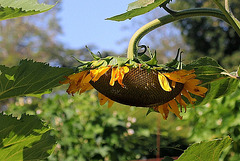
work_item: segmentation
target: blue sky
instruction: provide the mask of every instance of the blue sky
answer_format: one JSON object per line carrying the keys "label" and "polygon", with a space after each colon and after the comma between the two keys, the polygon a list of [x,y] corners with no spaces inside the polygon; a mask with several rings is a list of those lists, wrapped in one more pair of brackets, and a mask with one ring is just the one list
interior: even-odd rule
{"label": "blue sky", "polygon": [[124,12],[125,12],[129,3],[133,2],[135,0],[122,0],[118,1],[112,0],[87,0],[83,1],[79,0],[62,0],[62,10],[59,16],[60,20],[60,24],[63,30],[63,34],[59,39],[64,43],[66,47],[71,48],[77,49],[85,46],[86,45],[91,45],[93,44],[97,46],[99,51],[108,50],[112,50],[118,53],[123,52],[127,47],[127,42],[120,45],[116,43],[124,38],[129,37],[128,34],[132,35],[134,31],[124,30],[123,29],[124,26],[129,26],[131,22],[128,20],[121,22],[110,21],[104,19]]}

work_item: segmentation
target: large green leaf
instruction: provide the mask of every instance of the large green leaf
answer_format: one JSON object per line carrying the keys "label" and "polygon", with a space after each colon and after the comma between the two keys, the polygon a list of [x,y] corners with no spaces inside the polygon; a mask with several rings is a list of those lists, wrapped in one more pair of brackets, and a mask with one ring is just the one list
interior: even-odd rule
{"label": "large green leaf", "polygon": [[224,72],[227,73],[227,71],[218,64],[217,61],[212,58],[208,57],[203,57],[201,58],[200,58],[187,65],[184,68],[188,70],[195,69],[195,72],[197,76],[197,78],[201,80],[203,84],[206,84],[212,82],[217,79],[221,78],[222,77],[227,77],[226,75],[220,74]]}
{"label": "large green leaf", "polygon": [[130,19],[136,16],[138,16],[146,13],[156,8],[165,2],[170,0],[137,0],[137,1],[130,4],[129,4],[127,12],[124,13],[119,15],[114,16],[110,18],[107,18],[107,20],[122,21],[127,20],[125,19]]}
{"label": "large green leaf", "polygon": [[47,126],[40,120],[36,116],[22,115],[21,120],[11,116],[0,114],[0,123],[1,121],[0,128],[0,160],[5,161],[36,160],[41,160],[47,157],[51,154],[54,149],[56,141],[54,137],[50,136],[51,129]]}
{"label": "large green leaf", "polygon": [[65,75],[66,76],[72,73],[73,71],[72,69],[66,68],[51,67],[47,64],[42,63],[38,62],[34,62],[30,60],[22,60],[18,66],[15,66],[10,68],[0,65],[0,100],[12,97],[18,96],[22,96],[38,94],[39,95],[44,94],[52,88],[60,85],[59,81],[63,80]]}
{"label": "large green leaf", "polygon": [[44,12],[49,10],[55,6],[53,5],[47,5],[43,3],[41,4],[39,4],[37,0],[0,0],[0,20],[8,19],[18,17],[27,16],[36,14]]}
{"label": "large green leaf", "polygon": [[224,149],[230,145],[232,141],[230,137],[226,137],[226,138],[212,141],[197,143],[196,143],[192,145],[181,155],[179,159],[175,160],[178,161],[218,161],[220,156],[220,155]]}
{"label": "large green leaf", "polygon": [[207,103],[213,99],[219,98],[219,97],[230,94],[236,90],[236,86],[238,85],[240,81],[235,77],[231,77],[231,75],[217,63],[214,59],[207,57],[203,57],[187,65],[183,68],[190,70],[191,69],[195,69],[195,73],[197,74],[197,79],[199,79],[202,81],[202,85],[207,87],[208,89],[207,95],[204,98],[195,96],[197,100],[196,105],[202,104],[200,105],[202,105]]}

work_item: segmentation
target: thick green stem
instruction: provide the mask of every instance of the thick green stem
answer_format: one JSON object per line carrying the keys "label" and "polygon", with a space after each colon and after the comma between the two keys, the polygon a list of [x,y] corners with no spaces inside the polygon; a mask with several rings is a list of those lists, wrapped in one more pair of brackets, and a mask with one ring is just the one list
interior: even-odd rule
{"label": "thick green stem", "polygon": [[225,16],[231,26],[232,26],[239,36],[240,38],[240,21],[234,16],[229,7],[228,0],[225,0],[225,7],[217,0],[213,0],[214,4],[215,3]]}
{"label": "thick green stem", "polygon": [[133,59],[135,55],[136,56],[137,56],[138,48],[138,44],[141,39],[147,34],[151,31],[163,25],[182,19],[191,17],[202,16],[210,16],[219,18],[229,23],[227,18],[225,16],[220,10],[214,9],[202,8],[198,8],[200,9],[190,9],[177,12],[173,15],[167,15],[162,17],[158,19],[156,19],[143,26],[138,30],[135,33],[132,37],[129,43],[127,56],[129,59]]}

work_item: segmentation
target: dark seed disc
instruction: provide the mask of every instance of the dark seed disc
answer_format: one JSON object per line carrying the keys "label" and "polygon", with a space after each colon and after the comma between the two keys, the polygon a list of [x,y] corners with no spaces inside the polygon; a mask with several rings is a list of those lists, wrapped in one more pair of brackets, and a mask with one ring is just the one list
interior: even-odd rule
{"label": "dark seed disc", "polygon": [[[164,104],[173,99],[183,90],[184,84],[176,82],[175,88],[172,88],[172,91],[168,92],[162,89],[159,82],[158,77],[158,72],[153,70],[149,71],[145,69],[133,68],[129,70],[129,72],[125,74],[123,80],[124,88],[116,81],[113,87],[109,84],[111,77],[111,69],[102,76],[101,76],[99,80],[95,82],[91,81],[90,84],[98,91],[107,97],[116,102],[132,106],[145,107],[150,107]],[[170,85],[171,85],[171,80],[168,80]]]}

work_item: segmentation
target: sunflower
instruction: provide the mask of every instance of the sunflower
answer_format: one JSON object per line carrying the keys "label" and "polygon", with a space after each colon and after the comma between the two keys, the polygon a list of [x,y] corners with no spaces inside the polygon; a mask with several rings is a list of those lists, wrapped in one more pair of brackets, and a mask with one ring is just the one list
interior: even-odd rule
{"label": "sunflower", "polygon": [[[100,101],[100,105],[104,105],[107,101],[110,108],[115,101],[127,105],[141,107],[148,107],[154,109],[154,111],[161,113],[164,119],[167,119],[170,110],[172,112],[181,119],[180,112],[184,106],[185,110],[187,105],[186,100],[192,105],[197,100],[190,95],[190,93],[202,97],[204,97],[208,89],[204,87],[198,86],[202,82],[196,78],[195,70],[176,70],[168,72],[165,71],[160,68],[153,68],[148,65],[134,63],[134,65],[129,65],[126,60],[123,66],[110,65],[112,58],[107,59],[107,67],[105,62],[99,59],[97,60],[98,64],[98,68],[91,65],[97,63],[85,63],[85,68],[81,68],[82,71],[68,76],[66,80],[60,83],[65,84],[70,84],[67,90],[67,93],[73,95],[76,93],[80,94],[88,90],[95,88],[99,92],[98,96]],[[104,62],[106,66],[103,66]]]}

